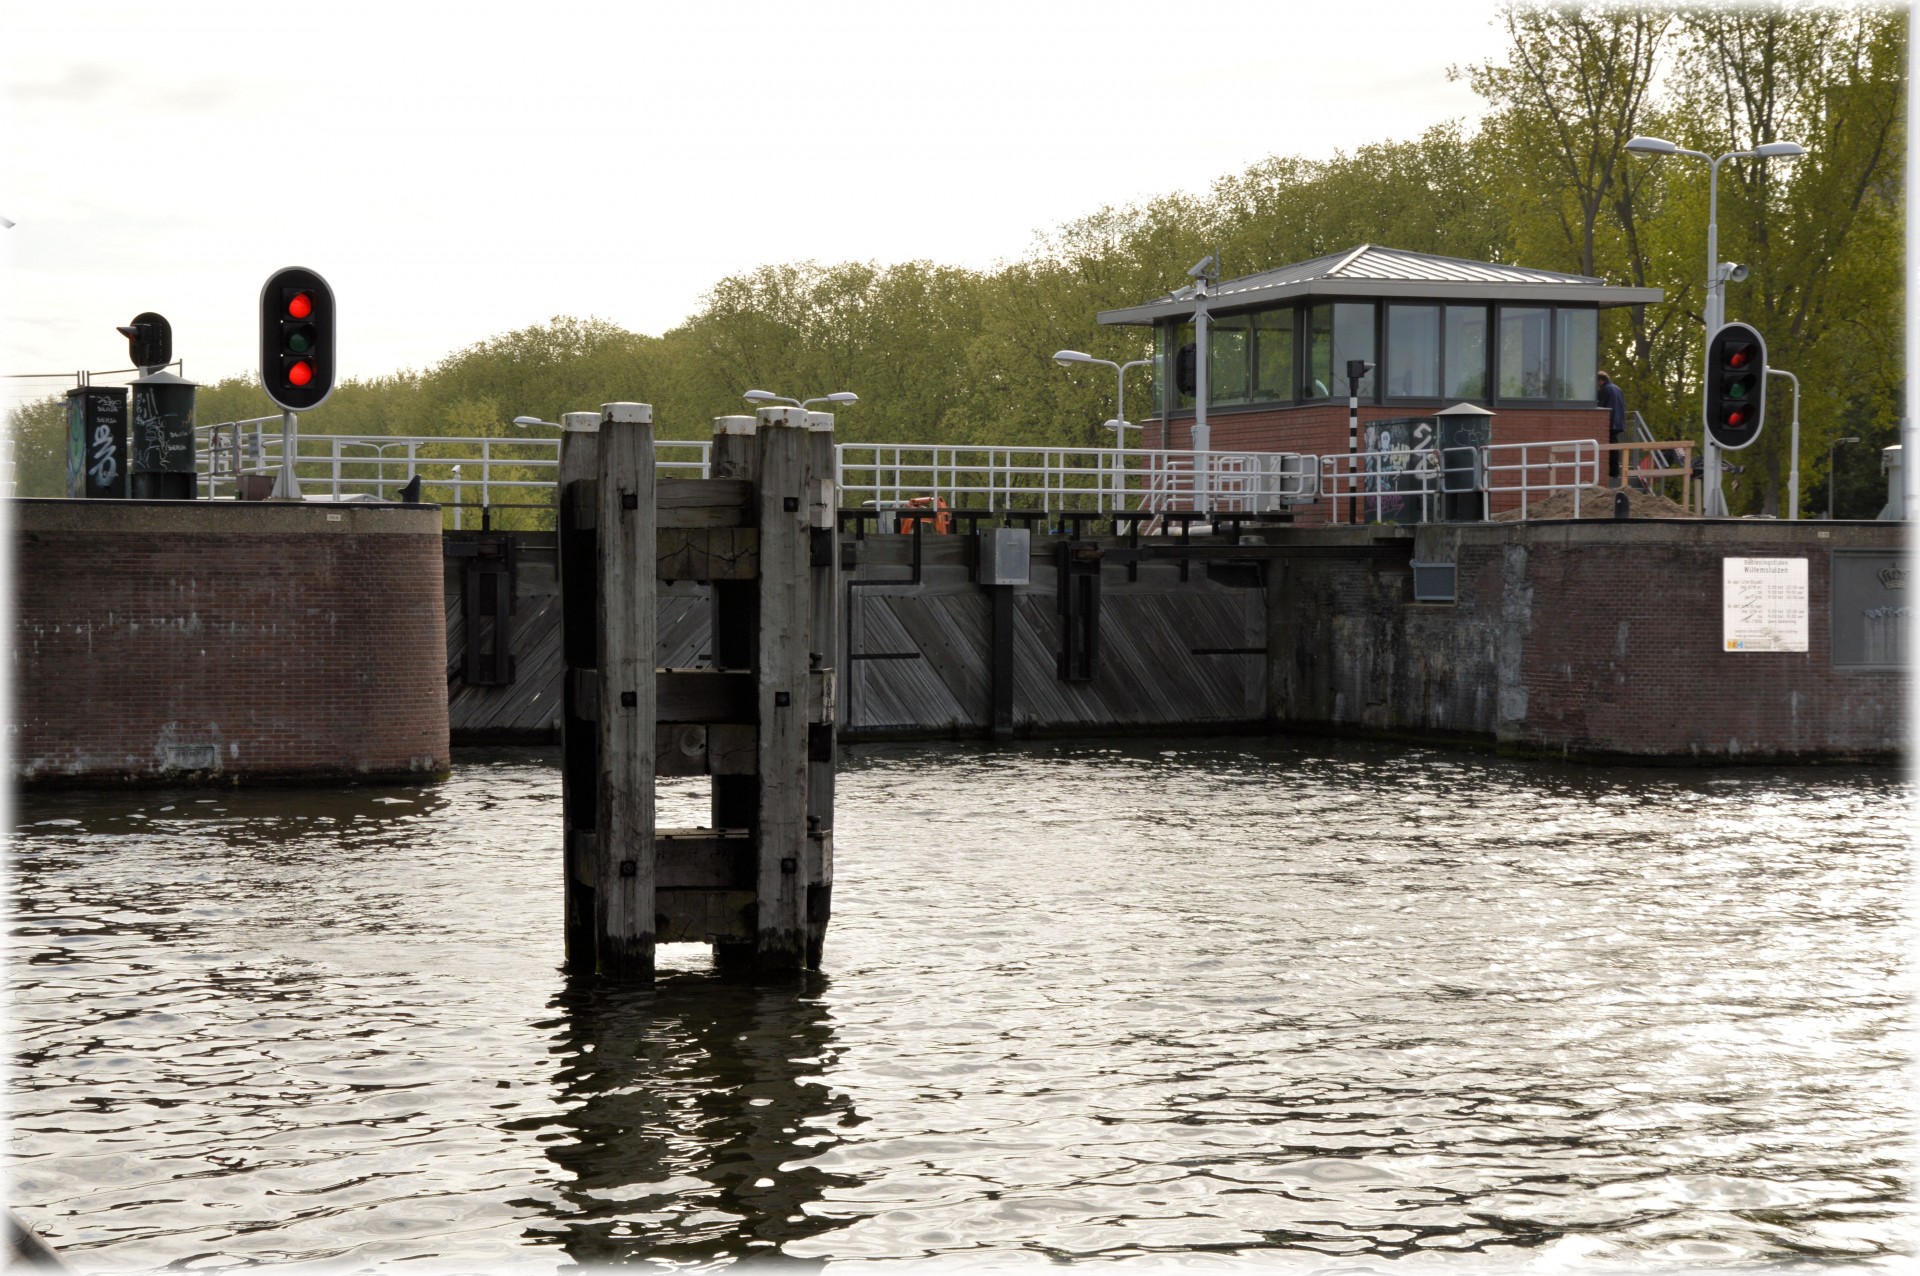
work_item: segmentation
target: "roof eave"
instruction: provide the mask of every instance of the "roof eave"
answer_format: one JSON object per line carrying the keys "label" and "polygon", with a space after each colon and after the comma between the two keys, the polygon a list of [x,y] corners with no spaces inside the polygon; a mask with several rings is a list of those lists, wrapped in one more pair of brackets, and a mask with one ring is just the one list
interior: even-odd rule
{"label": "roof eave", "polygon": [[[1239,294],[1210,296],[1209,314],[1223,314],[1313,297],[1387,299],[1417,298],[1521,304],[1536,303],[1591,304],[1603,309],[1638,304],[1657,304],[1664,299],[1664,290],[1657,288],[1551,283],[1537,284],[1315,279]],[[1100,325],[1151,325],[1166,319],[1190,318],[1195,310],[1193,298],[1170,299],[1097,313]]]}

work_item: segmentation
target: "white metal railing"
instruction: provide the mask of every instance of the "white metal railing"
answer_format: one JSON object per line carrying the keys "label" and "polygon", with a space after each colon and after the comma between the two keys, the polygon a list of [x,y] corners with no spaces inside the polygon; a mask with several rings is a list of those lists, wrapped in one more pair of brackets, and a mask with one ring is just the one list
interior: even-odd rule
{"label": "white metal railing", "polygon": [[1582,490],[1600,483],[1600,447],[1594,439],[1569,440],[1511,444],[1496,444],[1480,446],[1484,490],[1490,494],[1519,493],[1522,520],[1528,517],[1529,501],[1571,489],[1573,496],[1573,517],[1579,518]]}
{"label": "white metal railing", "polygon": [[[1267,513],[1320,507],[1330,523],[1433,518],[1436,498],[1450,491],[1483,493],[1482,516],[1492,495],[1517,494],[1523,519],[1533,501],[1572,489],[1578,518],[1580,491],[1600,482],[1600,447],[1591,438],[1453,449],[1396,449],[1353,454],[1164,451],[1104,448],[962,446],[848,443],[836,447],[836,473],[843,506],[898,506],[916,498],[935,497],[953,507],[994,510]],[[457,529],[466,509],[553,508],[558,438],[300,435],[295,472],[303,495],[325,500],[394,499],[411,478],[422,479],[421,499],[447,506]],[[201,427],[198,452],[203,495],[225,497],[246,483],[260,496],[280,471],[282,439],[278,415]],[[655,461],[663,474],[704,478],[710,473],[711,441],[655,440]]]}
{"label": "white metal railing", "polygon": [[933,497],[959,508],[1155,512],[1186,507],[1251,513],[1313,500],[1315,473],[1306,463],[1285,471],[1275,463],[1282,454],[1168,452],[1096,448],[960,446],[850,443],[837,446],[837,477],[845,507],[870,504],[889,508],[919,497]]}
{"label": "white metal railing", "polygon": [[1600,447],[1594,439],[1483,445],[1471,448],[1392,449],[1361,453],[1336,453],[1319,456],[1319,492],[1328,505],[1328,522],[1403,521],[1417,504],[1419,521],[1429,521],[1435,516],[1437,498],[1449,494],[1480,494],[1483,519],[1495,494],[1519,494],[1521,519],[1527,518],[1531,501],[1572,490],[1574,517],[1579,517],[1582,490],[1600,482]]}
{"label": "white metal railing", "polygon": [[[421,499],[450,507],[455,528],[462,526],[464,509],[553,507],[558,438],[308,435],[298,436],[294,473],[303,496],[335,500],[394,499],[414,476],[422,480]],[[248,480],[264,484],[278,477],[283,459],[279,416],[210,425],[200,430],[198,457],[203,495],[214,497],[231,495]],[[656,463],[662,473],[684,477],[706,477],[709,471],[711,441],[655,440]]]}

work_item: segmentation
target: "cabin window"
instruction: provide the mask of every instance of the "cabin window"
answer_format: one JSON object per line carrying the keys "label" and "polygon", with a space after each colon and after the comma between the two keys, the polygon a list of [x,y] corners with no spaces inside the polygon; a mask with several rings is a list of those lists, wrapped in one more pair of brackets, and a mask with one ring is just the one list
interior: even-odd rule
{"label": "cabin window", "polygon": [[1384,375],[1389,398],[1434,398],[1438,393],[1440,374],[1440,306],[1394,304],[1387,307],[1387,337]]}
{"label": "cabin window", "polygon": [[1597,310],[1561,308],[1556,311],[1555,357],[1555,398],[1564,401],[1595,400],[1597,393]]}
{"label": "cabin window", "polygon": [[1211,316],[1209,322],[1209,406],[1222,406],[1243,404],[1249,401],[1253,327],[1251,318],[1244,314],[1224,316]]}
{"label": "cabin window", "polygon": [[1487,399],[1487,342],[1488,312],[1484,306],[1445,306],[1442,396],[1451,401]]}
{"label": "cabin window", "polygon": [[1501,307],[1499,313],[1499,396],[1508,400],[1549,400],[1552,396],[1550,369],[1552,310],[1542,307]]}
{"label": "cabin window", "polygon": [[1253,398],[1258,401],[1288,401],[1294,397],[1295,340],[1295,309],[1289,308],[1259,312],[1253,316],[1255,350]]}

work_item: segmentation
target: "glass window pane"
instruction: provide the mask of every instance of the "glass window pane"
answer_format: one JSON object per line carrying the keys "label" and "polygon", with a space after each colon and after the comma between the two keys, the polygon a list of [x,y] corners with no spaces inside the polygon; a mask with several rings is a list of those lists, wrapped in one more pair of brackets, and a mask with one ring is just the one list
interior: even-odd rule
{"label": "glass window pane", "polygon": [[1253,396],[1256,401],[1288,401],[1294,397],[1294,353],[1295,311],[1290,308],[1257,313],[1253,318],[1255,331],[1255,378]]}
{"label": "glass window pane", "polygon": [[1333,357],[1332,348],[1333,318],[1331,305],[1315,305],[1308,310],[1308,337],[1307,366],[1304,372],[1300,396],[1304,399],[1330,397],[1333,392]]}
{"label": "glass window pane", "polygon": [[1251,354],[1251,321],[1248,315],[1212,317],[1209,327],[1209,406],[1241,404],[1248,401]]}
{"label": "glass window pane", "polygon": [[1454,401],[1487,399],[1487,311],[1484,307],[1446,306],[1445,311],[1443,397]]}
{"label": "glass window pane", "polygon": [[1548,399],[1551,389],[1548,378],[1551,311],[1545,308],[1501,307],[1499,314],[1499,394],[1502,399]]}
{"label": "glass window pane", "polygon": [[[1376,363],[1374,319],[1375,309],[1372,304],[1339,303],[1334,305],[1332,359],[1335,393],[1343,397],[1350,393],[1346,375],[1346,365],[1349,360],[1362,359],[1371,364]],[[1378,372],[1377,367],[1359,382],[1358,394],[1363,399],[1372,396]]]}
{"label": "glass window pane", "polygon": [[1191,409],[1194,405],[1194,396],[1179,389],[1178,367],[1180,350],[1194,342],[1194,332],[1191,324],[1164,324],[1156,328],[1161,340],[1156,352],[1156,376],[1162,378],[1161,384],[1165,387],[1166,402],[1171,405],[1171,410]]}
{"label": "glass window pane", "polygon": [[1432,398],[1438,395],[1440,310],[1436,306],[1391,305],[1388,309],[1385,372],[1388,396]]}
{"label": "glass window pane", "polygon": [[1563,401],[1594,400],[1597,392],[1597,310],[1561,308],[1557,311],[1556,322],[1554,371],[1555,385],[1554,398]]}

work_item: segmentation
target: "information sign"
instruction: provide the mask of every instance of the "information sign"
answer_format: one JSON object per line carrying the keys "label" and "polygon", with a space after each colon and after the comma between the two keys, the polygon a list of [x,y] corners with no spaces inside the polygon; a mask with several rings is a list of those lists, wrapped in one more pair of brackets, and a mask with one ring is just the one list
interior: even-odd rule
{"label": "information sign", "polygon": [[1808,560],[1804,558],[1727,558],[1723,560],[1723,646],[1728,652],[1804,652],[1808,650]]}

